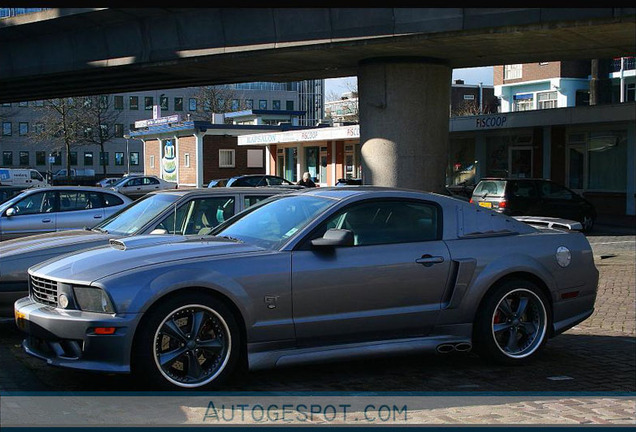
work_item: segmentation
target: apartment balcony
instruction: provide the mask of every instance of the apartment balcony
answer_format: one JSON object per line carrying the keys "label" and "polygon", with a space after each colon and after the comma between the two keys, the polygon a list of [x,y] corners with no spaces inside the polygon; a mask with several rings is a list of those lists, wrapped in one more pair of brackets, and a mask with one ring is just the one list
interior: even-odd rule
{"label": "apartment balcony", "polygon": [[621,72],[621,62],[622,64],[622,70],[632,70],[636,69],[636,57],[624,57],[622,58],[617,58],[613,59],[612,67],[611,72]]}

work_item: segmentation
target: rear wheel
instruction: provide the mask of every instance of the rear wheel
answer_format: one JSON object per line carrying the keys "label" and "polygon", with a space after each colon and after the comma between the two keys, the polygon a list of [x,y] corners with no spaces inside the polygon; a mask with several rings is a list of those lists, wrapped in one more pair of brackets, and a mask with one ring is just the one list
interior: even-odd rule
{"label": "rear wheel", "polygon": [[140,328],[133,350],[133,373],[145,376],[152,385],[164,388],[175,388],[192,389],[213,387],[224,381],[234,368],[238,360],[240,343],[240,334],[237,323],[229,309],[220,301],[212,295],[188,293],[179,295],[164,302],[152,309]]}
{"label": "rear wheel", "polygon": [[547,341],[549,325],[549,303],[541,291],[534,283],[523,280],[510,280],[501,285],[490,292],[482,305],[482,309],[478,312],[475,324],[475,349],[481,355],[501,363],[512,364],[522,363],[532,357]]}
{"label": "rear wheel", "polygon": [[587,232],[585,233],[591,232],[594,224],[594,220],[593,216],[589,214],[584,214],[581,220],[582,228],[583,232]]}

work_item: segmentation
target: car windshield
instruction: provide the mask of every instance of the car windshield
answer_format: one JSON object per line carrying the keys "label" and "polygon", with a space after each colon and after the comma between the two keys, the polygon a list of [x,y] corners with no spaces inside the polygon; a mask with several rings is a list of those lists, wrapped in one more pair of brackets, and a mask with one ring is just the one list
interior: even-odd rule
{"label": "car windshield", "polygon": [[258,204],[244,212],[237,218],[232,219],[215,230],[211,234],[222,237],[226,237],[257,245],[264,248],[277,249],[283,245],[295,234],[301,230],[318,215],[330,206],[334,205],[336,201],[328,198],[302,195],[281,195],[270,198]]}
{"label": "car windshield", "polygon": [[504,193],[506,182],[503,180],[482,180],[473,191],[473,195],[479,197],[496,196],[500,197],[504,195]]}
{"label": "car windshield", "polygon": [[169,194],[153,194],[142,198],[105,220],[100,224],[94,227],[93,230],[118,235],[131,235],[136,233],[156,216],[175,203],[180,197],[179,195]]}

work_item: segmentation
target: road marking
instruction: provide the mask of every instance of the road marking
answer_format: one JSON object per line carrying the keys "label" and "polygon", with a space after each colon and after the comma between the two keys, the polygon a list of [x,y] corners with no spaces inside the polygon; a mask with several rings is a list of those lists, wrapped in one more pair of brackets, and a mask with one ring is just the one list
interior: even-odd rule
{"label": "road marking", "polygon": [[630,240],[628,241],[607,242],[598,243],[594,242],[590,244],[597,245],[614,244],[630,243],[634,243],[636,240]]}

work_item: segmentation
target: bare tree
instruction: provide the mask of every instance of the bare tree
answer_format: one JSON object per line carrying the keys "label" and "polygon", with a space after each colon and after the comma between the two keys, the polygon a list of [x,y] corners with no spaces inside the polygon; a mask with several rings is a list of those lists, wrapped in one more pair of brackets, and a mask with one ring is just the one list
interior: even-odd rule
{"label": "bare tree", "polygon": [[[116,126],[120,116],[120,111],[113,109],[111,101],[113,100],[112,96],[104,95],[86,97],[82,99],[82,106],[78,113],[80,119],[84,126],[84,130],[80,138],[82,144],[91,144],[99,146],[101,154],[105,156],[105,148],[106,144],[115,138],[121,133],[123,136],[123,130],[117,131]],[[106,158],[102,157],[100,161],[102,166],[102,175],[107,176]]]}
{"label": "bare tree", "polygon": [[226,86],[204,86],[199,88],[196,96],[199,106],[193,116],[200,120],[213,121],[212,115],[215,114],[237,111],[246,108],[245,103],[239,99],[239,94],[233,89]]}
{"label": "bare tree", "polygon": [[53,150],[60,151],[62,148],[66,150],[66,161],[65,163],[67,175],[70,176],[71,164],[71,148],[80,144],[80,138],[83,134],[84,126],[83,119],[80,112],[77,108],[77,101],[72,98],[60,98],[45,101],[39,118],[36,122],[32,133],[28,135],[30,140]]}

